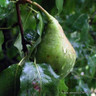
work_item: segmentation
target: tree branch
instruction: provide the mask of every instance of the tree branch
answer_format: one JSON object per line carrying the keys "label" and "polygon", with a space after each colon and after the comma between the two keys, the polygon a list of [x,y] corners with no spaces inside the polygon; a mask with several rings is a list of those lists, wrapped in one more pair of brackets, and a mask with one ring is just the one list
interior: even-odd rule
{"label": "tree branch", "polygon": [[24,38],[24,32],[21,20],[20,11],[19,6],[19,2],[16,3],[16,8],[18,20],[18,22],[21,34],[22,40],[23,51],[24,53],[28,52],[26,45],[26,40]]}

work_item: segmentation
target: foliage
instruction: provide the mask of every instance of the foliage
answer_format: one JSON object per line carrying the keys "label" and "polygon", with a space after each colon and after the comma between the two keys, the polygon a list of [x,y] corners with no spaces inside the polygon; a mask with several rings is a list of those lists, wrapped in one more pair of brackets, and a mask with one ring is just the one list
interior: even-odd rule
{"label": "foliage", "polygon": [[[46,30],[47,21],[45,15],[36,8],[34,6],[30,6],[27,4],[21,4],[20,7],[22,23],[24,31],[24,36],[25,40],[30,41],[31,45],[27,43],[27,47],[29,52],[29,57],[30,57],[28,61],[26,61],[24,66],[22,66],[23,69],[20,78],[21,87],[20,91],[19,96],[31,96],[30,94],[34,94],[33,96],[52,96],[53,92],[55,96],[59,94],[59,96],[67,96],[67,94],[70,96],[77,96],[77,94],[81,94],[78,96],[89,96],[92,91],[96,89],[96,36],[96,29],[95,25],[96,19],[96,4],[95,0],[32,0],[35,1],[45,8],[49,13],[57,19],[63,28],[65,32],[66,35],[75,49],[77,54],[77,58],[75,66],[71,73],[65,78],[63,79],[59,78],[59,77],[52,69],[48,64],[36,64],[35,61],[34,57],[36,52],[37,45],[41,42],[42,38],[42,34],[44,34],[44,30]],[[0,0],[0,72],[7,68],[10,65],[18,63],[24,57],[24,53],[22,50],[22,40],[19,28],[18,26],[13,27],[14,24],[17,23],[17,17],[15,5],[15,1],[10,0]]]}
{"label": "foliage", "polygon": [[40,96],[49,96],[47,95],[53,96],[53,95],[55,96],[57,94],[58,90],[58,84],[59,76],[55,74],[51,67],[49,65],[43,64],[36,64],[32,62],[26,62],[26,63],[23,68],[23,70],[20,78],[21,82],[21,85],[20,96],[26,96],[26,95],[30,96],[32,94],[34,96],[39,96],[40,93]]}

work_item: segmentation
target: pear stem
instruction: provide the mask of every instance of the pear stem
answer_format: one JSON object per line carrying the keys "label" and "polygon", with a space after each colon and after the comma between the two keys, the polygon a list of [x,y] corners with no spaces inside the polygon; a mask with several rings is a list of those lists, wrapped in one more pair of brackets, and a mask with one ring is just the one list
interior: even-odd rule
{"label": "pear stem", "polygon": [[29,0],[27,0],[27,3],[29,3],[36,6],[42,11],[44,12],[46,16],[50,19],[51,16],[42,6],[35,2],[33,2]]}
{"label": "pear stem", "polygon": [[27,7],[30,9],[37,14],[39,13],[34,9],[31,7]]}
{"label": "pear stem", "polygon": [[17,26],[18,24],[19,23],[14,23],[13,25],[8,27],[4,27],[0,28],[0,30],[12,29],[13,28]]}
{"label": "pear stem", "polygon": [[25,57],[21,59],[21,60],[18,64],[19,66],[23,66],[28,57],[27,54]]}

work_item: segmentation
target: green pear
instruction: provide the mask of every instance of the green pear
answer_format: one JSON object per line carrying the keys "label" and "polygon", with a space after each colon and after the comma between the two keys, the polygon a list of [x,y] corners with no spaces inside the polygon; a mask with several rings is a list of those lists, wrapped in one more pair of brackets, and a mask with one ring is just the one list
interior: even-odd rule
{"label": "green pear", "polygon": [[5,71],[0,72],[0,96],[17,96],[18,90],[19,92],[20,84],[20,80],[21,68],[22,70],[21,66],[17,65],[19,64],[15,64],[11,66],[4,70]]}
{"label": "green pear", "polygon": [[32,2],[32,3],[44,12],[47,17],[48,21],[48,25],[44,36],[43,35],[42,40],[37,49],[37,52],[36,57],[37,63],[45,63],[50,64],[56,73],[64,77],[69,74],[72,69],[75,63],[76,57],[76,53],[74,49],[69,41],[65,35],[63,30],[61,26],[56,19],[52,16],[43,8],[38,4],[36,2]]}

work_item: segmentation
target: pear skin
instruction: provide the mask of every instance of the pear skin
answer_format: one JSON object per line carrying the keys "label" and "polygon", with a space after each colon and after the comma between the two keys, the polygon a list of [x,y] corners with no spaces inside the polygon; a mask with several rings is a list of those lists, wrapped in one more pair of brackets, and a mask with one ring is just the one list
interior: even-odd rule
{"label": "pear skin", "polygon": [[56,73],[64,77],[68,75],[73,68],[74,65],[76,60],[76,53],[73,47],[65,35],[63,30],[61,26],[55,18],[51,15],[43,8],[38,4],[35,2],[31,2],[32,4],[36,6],[43,12],[44,12],[48,20],[48,24],[47,28],[45,32],[45,34],[42,38],[42,40],[40,44],[38,46],[36,56],[37,63],[45,63],[50,64]]}
{"label": "pear skin", "polygon": [[54,17],[51,17],[48,24],[45,34],[43,37],[41,42],[38,47],[36,56],[38,64],[39,63],[44,63],[51,64],[52,67],[56,73],[65,77],[72,69],[75,63],[76,58],[76,54],[74,49],[70,43],[65,35],[63,30],[59,23],[58,22]]}

